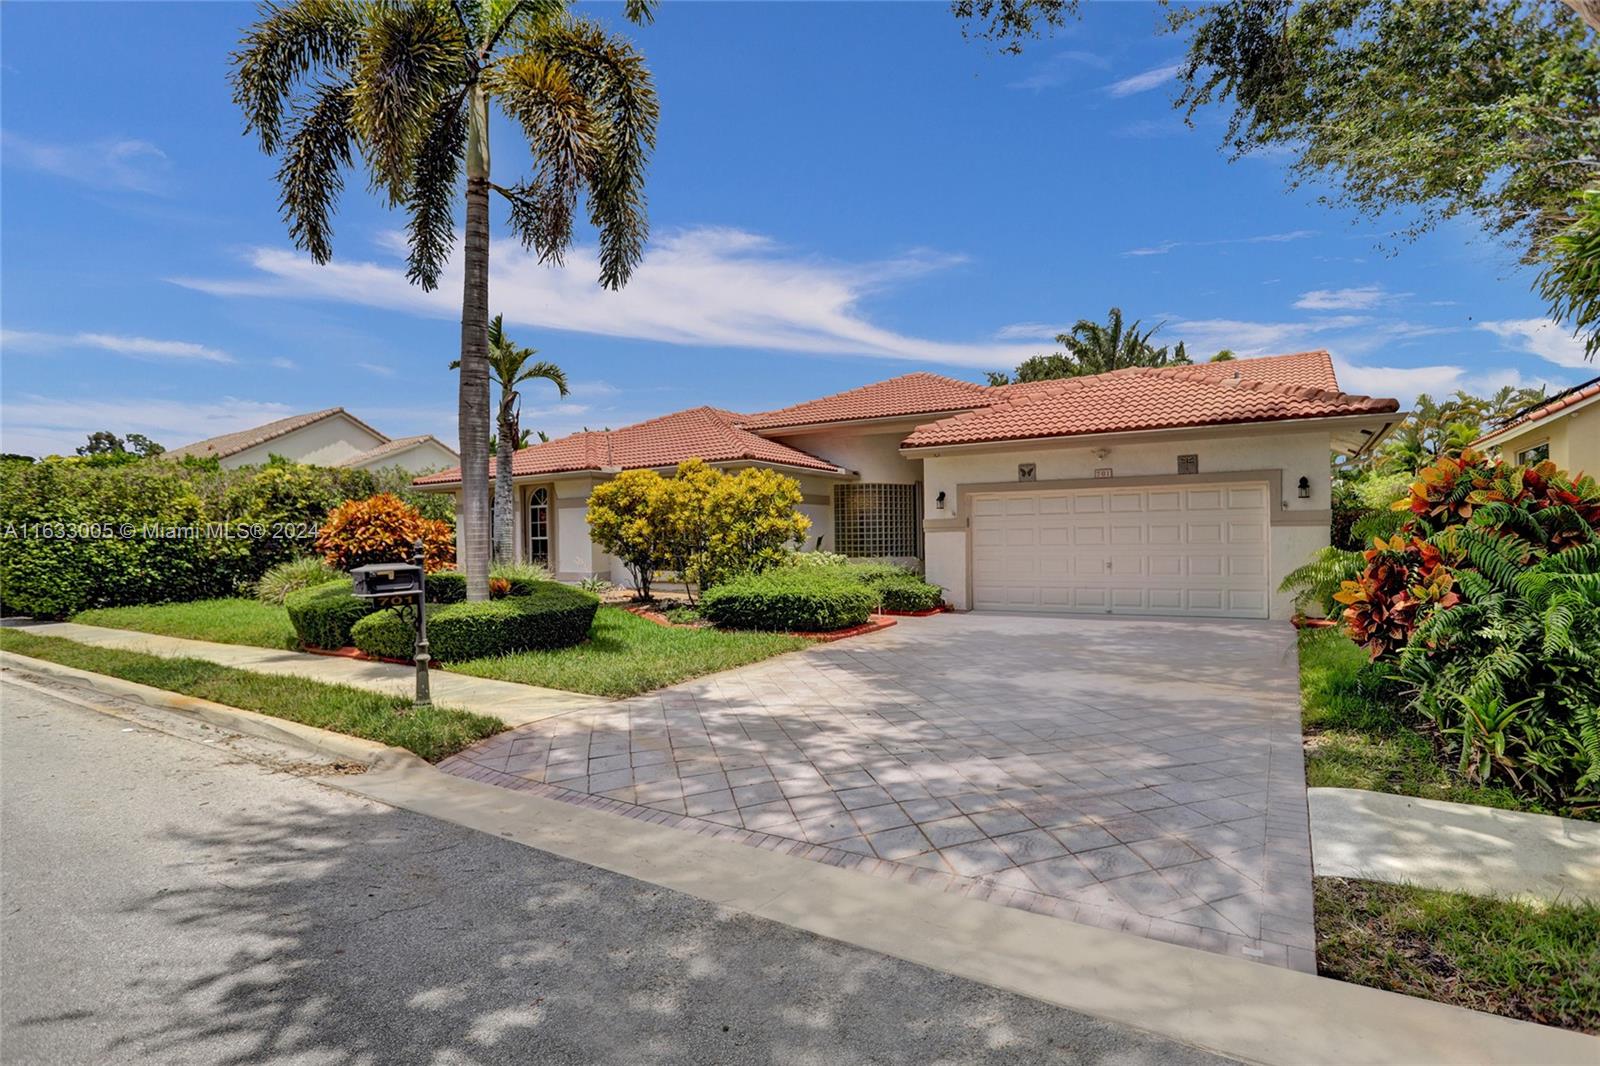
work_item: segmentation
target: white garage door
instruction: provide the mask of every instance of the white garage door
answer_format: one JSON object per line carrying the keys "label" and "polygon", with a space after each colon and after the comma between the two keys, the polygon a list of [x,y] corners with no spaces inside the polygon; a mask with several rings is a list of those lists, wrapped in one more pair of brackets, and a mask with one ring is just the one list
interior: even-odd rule
{"label": "white garage door", "polygon": [[974,605],[978,608],[1064,612],[1266,618],[1268,610],[1268,493],[1266,484],[1228,484],[979,495],[972,498],[972,557]]}

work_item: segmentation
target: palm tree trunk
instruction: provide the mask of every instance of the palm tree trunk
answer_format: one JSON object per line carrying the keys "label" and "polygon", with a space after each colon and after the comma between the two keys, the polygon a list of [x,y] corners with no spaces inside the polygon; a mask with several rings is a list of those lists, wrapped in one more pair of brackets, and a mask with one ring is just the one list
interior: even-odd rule
{"label": "palm tree trunk", "polygon": [[490,537],[488,469],[488,444],[490,413],[488,353],[489,183],[489,154],[487,120],[487,98],[480,84],[470,89],[467,160],[466,223],[463,251],[464,276],[458,421],[462,467],[462,494],[460,514],[460,565],[466,576],[466,593],[468,601],[487,601]]}
{"label": "palm tree trunk", "polygon": [[504,563],[514,563],[513,522],[512,460],[517,443],[516,421],[512,407],[503,397],[499,415],[494,492],[494,536],[493,555],[495,560]]}

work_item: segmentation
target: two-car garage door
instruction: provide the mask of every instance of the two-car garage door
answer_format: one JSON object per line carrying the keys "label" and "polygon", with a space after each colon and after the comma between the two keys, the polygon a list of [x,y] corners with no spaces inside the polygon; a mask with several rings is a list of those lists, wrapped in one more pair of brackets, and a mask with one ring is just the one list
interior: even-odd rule
{"label": "two-car garage door", "polygon": [[1222,484],[1002,493],[971,498],[973,600],[976,608],[1061,612],[1265,618],[1268,612],[1268,493],[1266,484]]}

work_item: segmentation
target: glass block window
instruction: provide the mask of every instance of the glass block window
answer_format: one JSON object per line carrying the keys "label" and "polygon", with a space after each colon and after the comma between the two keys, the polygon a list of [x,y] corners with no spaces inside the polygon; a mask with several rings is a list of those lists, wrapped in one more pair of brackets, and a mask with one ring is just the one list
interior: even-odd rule
{"label": "glass block window", "polygon": [[920,557],[920,521],[917,484],[864,484],[836,485],[833,498],[834,551],[853,557]]}

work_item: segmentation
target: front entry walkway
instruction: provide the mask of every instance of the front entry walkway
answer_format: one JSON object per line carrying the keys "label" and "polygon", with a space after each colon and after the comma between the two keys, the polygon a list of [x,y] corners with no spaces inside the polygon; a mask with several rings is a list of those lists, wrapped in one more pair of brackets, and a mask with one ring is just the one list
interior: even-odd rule
{"label": "front entry walkway", "polygon": [[1096,925],[1314,972],[1310,853],[1293,632],[1280,624],[969,614],[905,620],[887,632],[827,645],[599,708],[580,710],[498,735],[439,764],[449,772],[832,863]]}

